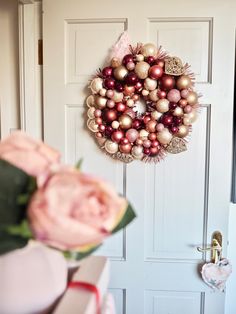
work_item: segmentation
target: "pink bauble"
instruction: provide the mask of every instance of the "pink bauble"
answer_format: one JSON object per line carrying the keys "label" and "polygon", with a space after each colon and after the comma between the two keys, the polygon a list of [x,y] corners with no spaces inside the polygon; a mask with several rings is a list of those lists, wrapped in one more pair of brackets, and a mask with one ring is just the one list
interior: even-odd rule
{"label": "pink bauble", "polygon": [[159,90],[157,94],[160,99],[164,99],[166,96],[166,92],[162,90]]}
{"label": "pink bauble", "polygon": [[158,65],[156,65],[152,66],[149,70],[149,74],[150,78],[155,79],[159,79],[163,74],[163,69],[162,67]]}
{"label": "pink bauble", "polygon": [[125,145],[129,143],[129,140],[128,139],[124,137],[124,138],[121,139],[120,142],[121,145]]}
{"label": "pink bauble", "polygon": [[187,100],[182,98],[183,99],[180,99],[178,104],[179,104],[180,107],[184,107],[188,104]]}
{"label": "pink bauble", "polygon": [[167,97],[167,98],[170,102],[177,103],[181,98],[180,91],[176,89],[172,89],[168,92]]}
{"label": "pink bauble", "polygon": [[94,115],[96,118],[101,117],[102,111],[100,109],[97,109],[94,111]]}
{"label": "pink bauble", "polygon": [[107,104],[106,104],[108,108],[114,108],[115,106],[115,102],[113,100],[109,99],[107,100]]}
{"label": "pink bauble", "polygon": [[135,143],[138,145],[143,145],[143,140],[140,138],[138,138]]}
{"label": "pink bauble", "polygon": [[164,125],[162,123],[158,123],[156,127],[156,129],[159,133],[160,132],[164,129]]}
{"label": "pink bauble", "polygon": [[143,121],[146,125],[151,119],[150,115],[146,115],[143,119]]}
{"label": "pink bauble", "polygon": [[148,139],[152,141],[155,141],[157,137],[156,135],[157,134],[153,132],[148,135]]}
{"label": "pink bauble", "polygon": [[133,62],[128,62],[126,66],[129,71],[135,70],[134,69],[135,67],[135,63]]}
{"label": "pink bauble", "polygon": [[112,98],[114,95],[114,91],[112,90],[107,90],[106,95],[108,98]]}
{"label": "pink bauble", "polygon": [[183,89],[181,92],[181,97],[186,98],[187,98],[189,91],[187,89]]}
{"label": "pink bauble", "polygon": [[148,140],[144,140],[143,142],[143,146],[146,148],[150,148],[151,146],[151,141],[147,139]]}
{"label": "pink bauble", "polygon": [[157,122],[156,120],[152,120],[152,119],[146,123],[146,128],[148,132],[151,132],[149,133],[155,132],[156,128]]}
{"label": "pink bauble", "polygon": [[151,147],[159,147],[159,142],[157,140],[153,140],[151,144]]}
{"label": "pink bauble", "polygon": [[192,112],[192,107],[190,105],[186,105],[184,108],[184,112],[187,113],[188,113]]}
{"label": "pink bauble", "polygon": [[124,136],[124,132],[119,130],[113,132],[111,137],[114,142],[119,143]]}
{"label": "pink bauble", "polygon": [[126,154],[129,154],[131,152],[132,146],[129,142],[128,144],[125,144],[121,145],[123,144],[119,145],[119,147],[120,151]]}
{"label": "pink bauble", "polygon": [[116,104],[116,108],[118,112],[124,112],[126,109],[127,108],[125,104],[121,102],[120,102]]}
{"label": "pink bauble", "polygon": [[132,143],[135,142],[139,135],[139,132],[135,129],[129,129],[126,133],[126,137],[129,141],[130,142]]}

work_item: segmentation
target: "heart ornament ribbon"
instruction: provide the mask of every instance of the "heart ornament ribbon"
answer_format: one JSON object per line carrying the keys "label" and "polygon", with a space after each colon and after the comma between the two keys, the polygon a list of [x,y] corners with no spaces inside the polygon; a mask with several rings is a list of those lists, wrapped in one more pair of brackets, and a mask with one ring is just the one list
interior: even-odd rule
{"label": "heart ornament ribbon", "polygon": [[226,282],[228,278],[232,272],[232,267],[229,261],[225,258],[216,263],[208,263],[204,264],[201,271],[202,277],[205,283],[209,286],[215,290],[224,291]]}

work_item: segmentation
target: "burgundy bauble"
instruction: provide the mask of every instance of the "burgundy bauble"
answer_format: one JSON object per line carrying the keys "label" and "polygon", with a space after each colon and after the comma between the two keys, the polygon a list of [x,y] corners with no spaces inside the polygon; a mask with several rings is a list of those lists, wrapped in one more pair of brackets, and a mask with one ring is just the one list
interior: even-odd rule
{"label": "burgundy bauble", "polygon": [[151,65],[154,64],[155,60],[156,59],[152,56],[148,56],[145,60],[147,63]]}
{"label": "burgundy bauble", "polygon": [[133,55],[132,54],[128,54],[124,56],[122,62],[125,66],[126,65],[130,62],[133,62],[134,58],[133,60]]}
{"label": "burgundy bauble", "polygon": [[138,81],[135,85],[136,92],[137,90],[138,92],[142,90],[143,86],[144,85],[140,82],[142,81]]}
{"label": "burgundy bauble", "polygon": [[179,128],[176,126],[172,126],[170,129],[170,131],[174,134],[178,132]]}
{"label": "burgundy bauble", "polygon": [[157,140],[153,140],[151,143],[151,147],[159,147],[159,142]]}
{"label": "burgundy bauble", "polygon": [[118,82],[117,83],[116,81],[115,86],[116,91],[121,92],[125,91],[124,90],[124,88],[122,84]]}
{"label": "burgundy bauble", "polygon": [[111,138],[114,142],[119,143],[124,136],[124,132],[120,130],[117,130],[113,132],[111,136]]}
{"label": "burgundy bauble", "polygon": [[126,77],[125,80],[126,84],[131,86],[135,86],[138,81],[138,75],[137,77],[136,73],[132,72],[129,72]]}
{"label": "burgundy bauble", "polygon": [[149,155],[150,153],[150,149],[148,148],[144,148],[143,152],[145,155]]}
{"label": "burgundy bauble", "polygon": [[116,104],[116,110],[119,112],[124,112],[126,109],[127,108],[125,104],[121,102],[120,102]]}
{"label": "burgundy bauble", "polygon": [[147,115],[143,117],[143,121],[146,125],[151,119],[151,116],[149,115]]}
{"label": "burgundy bauble", "polygon": [[104,110],[103,115],[103,119],[106,121],[104,122],[108,122],[108,123],[113,121],[117,119],[117,111],[114,109],[108,109]]}
{"label": "burgundy bauble", "polygon": [[114,89],[115,85],[115,80],[112,78],[106,78],[104,81],[104,86],[108,89],[112,89],[110,90]]}
{"label": "burgundy bauble", "polygon": [[129,154],[131,152],[132,146],[130,143],[126,143],[128,144],[123,144],[119,145],[119,148],[122,153]]}
{"label": "burgundy bauble", "polygon": [[141,128],[142,122],[140,120],[136,119],[135,119],[132,124],[132,127],[135,129],[140,129]]}
{"label": "burgundy bauble", "polygon": [[110,138],[112,134],[113,130],[114,129],[110,126],[106,126],[105,131],[105,135]]}
{"label": "burgundy bauble", "polygon": [[163,75],[161,79],[161,87],[165,90],[169,90],[174,88],[175,84],[175,80],[172,76],[168,75]]}
{"label": "burgundy bauble", "polygon": [[166,98],[166,92],[162,90],[158,90],[158,93],[157,94],[160,99],[162,99]]}
{"label": "burgundy bauble", "polygon": [[174,117],[173,118],[173,122],[175,126],[177,126],[181,124],[182,124],[182,118],[177,116],[176,116]]}
{"label": "burgundy bauble", "polygon": [[168,126],[172,124],[173,120],[173,116],[171,115],[163,115],[163,116],[161,120],[161,122],[165,125],[163,126]]}
{"label": "burgundy bauble", "polygon": [[149,70],[149,74],[150,78],[155,79],[159,79],[163,74],[163,69],[162,67],[158,65],[156,65],[152,66]]}
{"label": "burgundy bauble", "polygon": [[172,110],[173,110],[178,107],[178,104],[172,102],[172,103],[169,104],[169,108]]}
{"label": "burgundy bauble", "polygon": [[126,138],[122,138],[120,141],[121,146],[122,145],[125,145],[129,143],[129,140]]}
{"label": "burgundy bauble", "polygon": [[105,67],[102,71],[103,76],[106,78],[106,77],[110,77],[112,75],[113,69],[112,67]]}
{"label": "burgundy bauble", "polygon": [[98,129],[99,129],[100,132],[104,132],[106,128],[105,125],[99,125]]}
{"label": "burgundy bauble", "polygon": [[151,147],[150,150],[150,155],[152,156],[156,156],[159,152],[159,147]]}

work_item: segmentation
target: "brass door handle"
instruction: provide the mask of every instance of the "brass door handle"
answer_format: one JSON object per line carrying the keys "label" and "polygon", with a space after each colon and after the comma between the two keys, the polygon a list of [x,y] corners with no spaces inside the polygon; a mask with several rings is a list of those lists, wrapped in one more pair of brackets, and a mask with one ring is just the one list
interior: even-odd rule
{"label": "brass door handle", "polygon": [[197,247],[197,249],[200,253],[201,252],[211,251],[211,257],[213,262],[216,263],[222,259],[222,236],[221,232],[217,231],[215,231],[212,236],[212,242],[210,247],[203,248],[199,247]]}

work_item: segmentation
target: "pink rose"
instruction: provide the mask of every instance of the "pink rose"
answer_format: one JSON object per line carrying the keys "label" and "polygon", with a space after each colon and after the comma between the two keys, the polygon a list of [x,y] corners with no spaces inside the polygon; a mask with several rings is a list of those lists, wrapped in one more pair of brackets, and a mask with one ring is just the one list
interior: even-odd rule
{"label": "pink rose", "polygon": [[35,237],[46,244],[62,250],[79,250],[88,245],[93,245],[100,244],[111,232],[117,225],[125,213],[127,206],[127,202],[124,198],[120,197],[110,185],[99,179],[82,173],[74,169],[69,168],[65,168],[60,171],[52,175],[44,185],[36,191],[32,198],[28,208],[28,215],[30,226]]}
{"label": "pink rose", "polygon": [[41,141],[35,140],[27,135],[21,131],[16,131],[9,136],[5,139],[0,142],[0,159],[4,159],[6,161],[19,168],[25,172],[29,175],[36,177],[38,185],[41,185],[46,179],[50,172],[50,169],[52,165],[59,162],[60,158],[60,153],[48,146]]}

